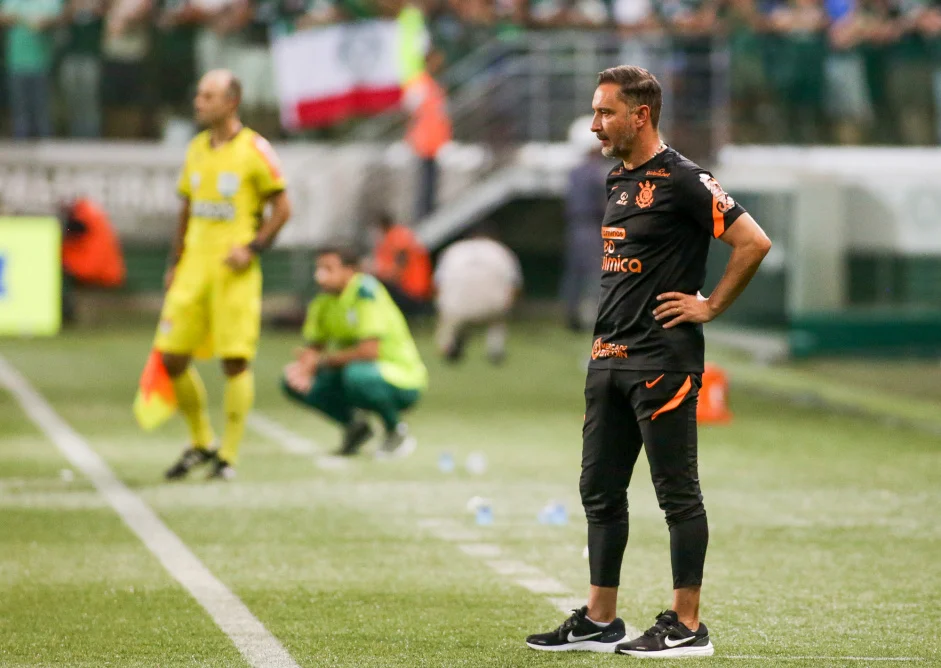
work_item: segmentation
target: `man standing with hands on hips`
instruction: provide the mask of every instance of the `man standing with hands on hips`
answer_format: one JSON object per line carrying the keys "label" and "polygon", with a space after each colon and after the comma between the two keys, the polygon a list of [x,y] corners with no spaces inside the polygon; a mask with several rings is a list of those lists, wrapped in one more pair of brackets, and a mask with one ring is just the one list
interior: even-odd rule
{"label": "man standing with hands on hips", "polygon": [[[585,391],[586,402],[580,491],[588,523],[590,586],[588,603],[552,632],[528,636],[527,646],[539,650],[615,652],[640,657],[711,656],[714,651],[706,626],[699,619],[700,594],[708,537],[708,526],[698,478],[696,406],[704,364],[703,324],[714,319],[732,304],[754,276],[772,243],[752,217],[726,193],[710,174],[662,142],[658,130],[662,101],[661,87],[655,77],[640,67],[622,66],[602,71],[593,100],[593,131],[600,141],[603,155],[623,161],[607,177],[608,202],[601,231],[603,242],[601,297]],[[672,608],[658,615],[655,624],[637,639],[627,640],[624,622],[616,616],[620,571],[629,533],[627,489],[642,445],[646,451],[656,494],[670,531],[673,595]],[[734,249],[724,274],[709,298],[702,297],[710,239],[719,238]]]}

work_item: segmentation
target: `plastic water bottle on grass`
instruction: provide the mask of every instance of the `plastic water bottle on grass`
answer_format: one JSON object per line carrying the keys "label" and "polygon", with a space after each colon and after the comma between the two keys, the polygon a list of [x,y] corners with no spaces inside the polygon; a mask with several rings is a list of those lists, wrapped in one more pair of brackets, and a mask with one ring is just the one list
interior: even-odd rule
{"label": "plastic water bottle on grass", "polygon": [[449,452],[443,452],[439,455],[438,462],[438,468],[443,473],[451,473],[456,469],[456,464],[453,455]]}
{"label": "plastic water bottle on grass", "polygon": [[479,508],[484,505],[489,505],[489,501],[480,496],[474,496],[467,501],[466,506],[467,511],[471,514],[476,514]]}
{"label": "plastic water bottle on grass", "polygon": [[476,513],[476,523],[481,526],[489,526],[493,524],[493,512],[490,503],[486,501],[478,506]]}
{"label": "plastic water bottle on grass", "polygon": [[540,524],[559,526],[567,524],[568,520],[567,512],[564,505],[555,501],[550,501],[547,505],[543,507],[538,516],[538,520]]}
{"label": "plastic water bottle on grass", "polygon": [[542,508],[538,514],[537,518],[539,523],[545,525],[551,524],[551,504],[548,504]]}
{"label": "plastic water bottle on grass", "polygon": [[568,519],[567,511],[564,504],[556,502],[553,506],[550,523],[557,526],[567,525]]}

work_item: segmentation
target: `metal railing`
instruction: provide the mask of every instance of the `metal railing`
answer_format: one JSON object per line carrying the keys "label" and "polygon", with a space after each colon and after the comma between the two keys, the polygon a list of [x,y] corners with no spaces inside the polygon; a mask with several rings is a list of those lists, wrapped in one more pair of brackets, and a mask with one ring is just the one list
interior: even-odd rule
{"label": "metal railing", "polygon": [[[442,78],[449,92],[449,105],[457,141],[482,142],[498,148],[526,142],[566,141],[570,125],[576,118],[591,113],[591,100],[599,71],[617,64],[638,64],[648,68],[658,77],[665,93],[661,129],[669,141],[695,159],[708,160],[730,139],[730,112],[729,57],[725,43],[720,39],[678,40],[669,38],[640,40],[623,38],[610,31],[527,32],[511,39],[490,41],[450,68]],[[402,113],[379,118],[358,128],[355,139],[390,140],[402,137],[404,120]]]}

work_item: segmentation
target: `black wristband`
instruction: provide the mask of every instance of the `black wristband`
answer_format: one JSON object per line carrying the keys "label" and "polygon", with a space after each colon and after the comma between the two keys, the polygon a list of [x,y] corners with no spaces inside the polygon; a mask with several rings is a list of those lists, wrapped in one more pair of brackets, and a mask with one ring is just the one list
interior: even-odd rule
{"label": "black wristband", "polygon": [[267,250],[268,245],[260,241],[256,238],[248,244],[248,248],[256,255],[260,255],[263,251]]}

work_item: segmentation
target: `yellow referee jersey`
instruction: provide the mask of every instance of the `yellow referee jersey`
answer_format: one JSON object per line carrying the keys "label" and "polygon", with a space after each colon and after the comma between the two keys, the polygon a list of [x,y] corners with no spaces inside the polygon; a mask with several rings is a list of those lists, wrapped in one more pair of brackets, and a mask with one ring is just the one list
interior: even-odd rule
{"label": "yellow referee jersey", "polygon": [[251,129],[244,128],[233,138],[224,144],[213,148],[208,131],[202,132],[190,143],[178,185],[179,194],[190,200],[190,216],[184,244],[184,254],[224,255],[235,246],[247,244],[252,241],[261,222],[266,200],[286,187],[278,158],[267,140]]}

